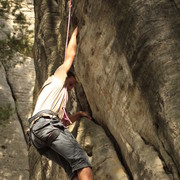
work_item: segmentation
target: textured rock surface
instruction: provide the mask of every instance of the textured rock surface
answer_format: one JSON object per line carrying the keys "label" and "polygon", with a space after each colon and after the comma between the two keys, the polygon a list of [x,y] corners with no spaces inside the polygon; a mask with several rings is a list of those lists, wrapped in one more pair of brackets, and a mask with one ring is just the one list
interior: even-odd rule
{"label": "textured rock surface", "polygon": [[10,1],[2,0],[0,3],[0,64],[0,72],[1,76],[0,83],[0,168],[1,166],[0,175],[0,179],[6,180],[15,179],[29,179],[28,150],[24,135],[24,132],[27,127],[27,120],[32,110],[32,103],[33,90],[35,82],[35,75],[33,59],[26,56],[32,54],[34,22],[33,15],[34,17],[32,2],[28,4],[24,1]]}
{"label": "textured rock surface", "polygon": [[1,74],[0,85],[0,107],[3,108],[0,112],[0,168],[1,166],[0,173],[0,179],[8,179],[6,180],[15,179],[28,179],[29,174],[28,157],[27,146],[25,142],[21,127],[16,113],[15,104],[12,93],[6,78],[6,73],[1,63],[0,74]]}
{"label": "textured rock surface", "polygon": [[[128,176],[134,179],[179,179],[180,146],[179,142],[180,130],[180,124],[179,120],[180,114],[179,108],[180,102],[180,80],[180,71],[179,53],[180,41],[179,1],[158,0],[152,1],[148,1],[130,0],[126,1],[121,0],[112,2],[99,0],[99,1],[92,0],[86,1],[80,0],[73,3],[72,27],[78,22],[79,31],[78,44],[78,51],[74,66],[75,71],[82,85],[81,90],[84,89],[84,93],[77,88],[78,99],[83,109],[90,108],[95,121],[106,129],[110,131],[114,142],[118,147],[117,152],[119,160],[115,154],[114,159],[119,161],[115,168],[111,158],[105,160],[100,169],[96,169],[96,162],[94,165],[95,178],[109,179],[113,175],[114,179]],[[49,74],[54,72],[55,68],[63,61],[64,49],[66,18],[68,6],[66,1],[49,1],[45,0],[41,1],[36,0],[35,3],[36,21],[35,54],[35,63],[37,78],[36,90],[38,90]],[[93,164],[93,157],[98,156],[97,162],[103,161],[103,156],[98,150],[94,152],[89,152],[88,143],[84,147],[83,138],[89,140],[91,129],[95,124],[88,124],[80,123],[79,129],[72,129],[77,132],[77,138],[90,156]],[[125,170],[115,175],[114,168],[121,170],[121,164],[123,164]],[[112,174],[105,174],[103,168],[106,169],[106,162]],[[43,173],[47,166],[39,166],[39,170]],[[98,143],[100,151],[105,141]],[[54,165],[49,164],[50,170],[58,167]],[[87,97],[88,106],[84,102],[83,97]],[[38,173],[33,173],[31,177],[35,177]],[[43,179],[47,174],[42,174],[45,176],[38,176]],[[88,126],[90,130],[82,128]],[[81,135],[88,133],[86,137]],[[32,150],[30,156],[34,155]],[[97,142],[94,138],[92,142]],[[108,153],[113,152],[113,148]],[[32,163],[31,166],[36,165]]]}
{"label": "textured rock surface", "polygon": [[[31,116],[33,104],[33,93],[35,81],[35,73],[33,59],[29,57],[25,58],[25,59],[23,64],[17,64],[14,68],[10,68],[7,72],[7,76],[8,80],[13,92],[13,94],[16,100],[16,104],[18,108],[18,115],[21,120],[23,127],[26,130],[28,127],[28,123],[27,119]],[[18,53],[14,55],[14,60],[22,58],[19,53]]]}
{"label": "textured rock surface", "polygon": [[116,152],[112,143],[108,137],[107,139],[107,136],[102,127],[99,126],[85,118],[83,119],[82,119],[78,125],[79,126],[77,132],[77,140],[81,146],[85,149],[90,158],[91,162],[92,162],[94,179],[98,180],[109,179],[116,179],[127,180],[128,176],[125,171],[124,168],[119,160]]}
{"label": "textured rock surface", "polygon": [[[0,165],[1,169],[0,171],[0,175],[2,179],[29,179],[28,153],[27,149],[27,145],[25,141],[24,136],[22,129],[22,125],[25,129],[27,126],[27,116],[31,113],[32,107],[32,90],[34,86],[35,75],[34,70],[34,66],[33,62],[31,58],[27,58],[23,64],[17,64],[14,69],[9,69],[7,73],[4,69],[1,63],[1,72],[0,91],[1,89],[0,98],[0,107],[2,108],[0,112]],[[14,54],[14,58],[18,56]]]}
{"label": "textured rock surface", "polygon": [[[121,149],[122,155],[127,163],[133,176],[135,179],[142,178],[164,179],[173,178],[178,179],[179,155],[180,149],[178,141],[180,133],[179,114],[179,78],[180,74],[179,53],[179,12],[173,2],[165,1],[142,2],[138,1],[128,1],[125,3],[121,1],[110,3],[102,1],[90,1],[86,3],[79,1],[75,5],[77,20],[78,18],[81,24],[79,39],[79,49],[75,69],[82,84],[94,117],[98,122],[107,126],[117,141]],[[104,13],[109,15],[105,18]]]}
{"label": "textured rock surface", "polygon": [[32,145],[29,150],[29,168],[30,166],[29,172],[30,174],[29,179],[32,180],[36,179],[38,180],[42,179],[46,180],[50,180],[54,179],[54,180],[58,179],[62,179],[64,180],[68,179],[66,174],[63,169],[55,164],[55,163],[40,155]]}

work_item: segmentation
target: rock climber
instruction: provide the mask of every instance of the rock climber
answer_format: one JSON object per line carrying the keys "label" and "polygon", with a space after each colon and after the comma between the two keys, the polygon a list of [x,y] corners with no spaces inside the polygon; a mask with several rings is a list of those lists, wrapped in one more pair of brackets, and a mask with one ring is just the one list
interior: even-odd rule
{"label": "rock climber", "polygon": [[58,164],[64,168],[70,179],[92,180],[93,178],[91,166],[89,159],[87,155],[70,132],[69,131],[66,126],[76,121],[81,117],[86,117],[91,119],[90,115],[86,112],[80,111],[68,117],[66,110],[66,105],[68,98],[68,93],[76,84],[76,79],[74,75],[70,70],[76,54],[77,44],[77,38],[78,28],[75,28],[70,39],[67,49],[65,59],[63,63],[55,72],[44,84],[42,88],[38,97],[32,117],[29,119],[30,133],[30,138],[32,143],[38,151],[41,154],[54,161]]}

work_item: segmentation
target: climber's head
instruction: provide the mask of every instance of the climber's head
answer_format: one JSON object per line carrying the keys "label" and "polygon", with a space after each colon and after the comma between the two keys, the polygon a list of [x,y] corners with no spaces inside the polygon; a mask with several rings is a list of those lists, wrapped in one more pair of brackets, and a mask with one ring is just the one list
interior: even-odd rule
{"label": "climber's head", "polygon": [[73,72],[72,71],[68,71],[67,76],[65,83],[65,87],[67,87],[67,90],[69,91],[73,90],[71,89],[74,88],[77,82],[76,78]]}

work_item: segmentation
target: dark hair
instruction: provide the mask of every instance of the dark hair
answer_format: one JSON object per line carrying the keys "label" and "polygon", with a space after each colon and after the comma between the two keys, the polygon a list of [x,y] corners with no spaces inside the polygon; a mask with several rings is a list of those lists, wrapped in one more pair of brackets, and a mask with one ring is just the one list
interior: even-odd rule
{"label": "dark hair", "polygon": [[74,73],[70,70],[69,72],[68,70],[67,77],[68,78],[72,76],[75,78],[76,78]]}

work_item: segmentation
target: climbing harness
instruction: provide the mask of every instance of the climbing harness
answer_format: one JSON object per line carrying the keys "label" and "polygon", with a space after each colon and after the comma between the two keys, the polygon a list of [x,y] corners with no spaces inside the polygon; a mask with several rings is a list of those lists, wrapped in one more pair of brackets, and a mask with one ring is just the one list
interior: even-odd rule
{"label": "climbing harness", "polygon": [[69,30],[70,26],[70,22],[71,10],[71,6],[72,8],[71,4],[71,0],[69,2],[69,9],[68,22],[67,33],[66,38],[65,51],[65,56],[66,58],[66,53],[68,42]]}
{"label": "climbing harness", "polygon": [[30,118],[29,118],[28,122],[29,120],[29,128],[31,129],[36,122],[42,117],[52,119],[56,119],[57,118],[57,114],[56,114],[50,110],[43,110],[37,113],[37,114]]}
{"label": "climbing harness", "polygon": [[[29,142],[29,147],[31,146],[31,142],[37,149],[38,151],[41,155],[48,151],[50,149],[49,147],[54,140],[59,136],[60,132],[58,129],[54,129],[49,135],[46,139],[45,141],[39,138],[36,134],[33,129],[32,130],[34,124],[41,118],[49,119],[50,120],[49,123],[54,122],[52,121],[57,122],[59,122],[59,118],[58,118],[57,114],[50,110],[43,110],[39,112],[30,118],[28,119],[29,123],[29,138],[28,136]],[[36,141],[40,144],[42,144],[45,146],[40,148],[37,147],[36,146],[33,142],[31,138],[30,132],[31,133],[36,137]],[[63,125],[62,127],[64,127]],[[42,127],[41,128],[42,130]],[[48,145],[45,145],[46,144]]]}

